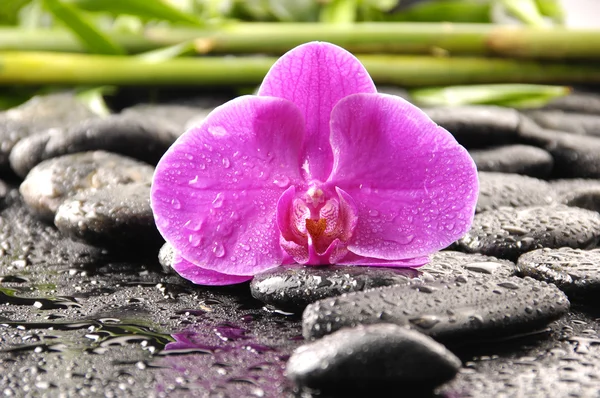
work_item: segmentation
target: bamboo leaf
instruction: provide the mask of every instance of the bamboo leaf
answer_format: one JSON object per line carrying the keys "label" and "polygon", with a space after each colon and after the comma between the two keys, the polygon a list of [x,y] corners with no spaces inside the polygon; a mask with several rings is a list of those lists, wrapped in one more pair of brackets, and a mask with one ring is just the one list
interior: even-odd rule
{"label": "bamboo leaf", "polygon": [[487,1],[459,0],[435,0],[431,1],[420,2],[402,10],[389,15],[388,20],[397,21],[432,22],[462,22],[485,23],[491,22],[491,3]]}
{"label": "bamboo leaf", "polygon": [[94,26],[84,15],[71,5],[62,3],[60,0],[42,0],[45,8],[58,20],[65,24],[91,52],[100,54],[115,55],[125,54],[125,50],[108,36]]}
{"label": "bamboo leaf", "polygon": [[3,0],[0,4],[0,24],[16,24],[18,21],[18,15],[20,10],[32,0]]}
{"label": "bamboo leaf", "polygon": [[194,40],[185,42],[151,51],[143,53],[137,54],[136,57],[143,59],[147,61],[155,62],[159,62],[170,59],[176,58],[184,55],[195,54],[197,53],[195,44]]}
{"label": "bamboo leaf", "polygon": [[118,87],[114,86],[99,86],[97,87],[85,88],[85,87],[78,89],[80,90],[76,95],[79,101],[85,104],[91,111],[100,116],[108,116],[111,112],[105,101],[104,96],[115,93]]}
{"label": "bamboo leaf", "polygon": [[565,16],[563,6],[559,0],[535,0],[540,13],[544,16],[548,17],[558,23],[563,24]]}
{"label": "bamboo leaf", "polygon": [[504,6],[511,14],[529,26],[538,27],[543,27],[547,26],[546,22],[539,10],[535,0],[499,0],[500,4]]}
{"label": "bamboo leaf", "polygon": [[319,20],[324,23],[331,24],[343,24],[355,22],[357,18],[357,0],[333,0],[323,6],[320,13]]}
{"label": "bamboo leaf", "polygon": [[87,11],[98,12],[105,12],[116,16],[122,14],[135,16],[147,19],[163,20],[175,23],[181,23],[191,25],[201,25],[201,21],[194,15],[180,10],[161,0],[70,0],[70,2],[79,8]]}
{"label": "bamboo leaf", "polygon": [[528,103],[542,103],[547,102],[554,98],[566,95],[570,92],[570,88],[563,86],[536,85],[534,84],[487,84],[485,85],[473,85],[426,88],[412,90],[410,93],[414,101],[422,106],[445,106],[471,104],[495,104],[500,105]]}

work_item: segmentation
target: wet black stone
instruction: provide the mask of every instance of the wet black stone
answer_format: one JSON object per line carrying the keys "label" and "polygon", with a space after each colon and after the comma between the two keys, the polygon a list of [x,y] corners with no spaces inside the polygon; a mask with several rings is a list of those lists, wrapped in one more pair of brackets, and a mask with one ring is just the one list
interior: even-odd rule
{"label": "wet black stone", "polygon": [[523,253],[542,248],[552,248],[567,247],[588,249],[596,247],[600,239],[600,213],[573,207],[558,205],[551,207],[502,208],[481,213],[476,215],[471,229],[466,235],[457,242],[457,248],[462,251],[490,255],[515,261]]}
{"label": "wet black stone", "polygon": [[201,107],[197,106],[173,104],[141,104],[125,109],[120,113],[125,116],[141,119],[150,118],[157,118],[167,120],[177,126],[169,132],[173,134],[173,140],[175,139],[189,128],[203,120],[214,108],[214,106]]}
{"label": "wet black stone", "polygon": [[479,171],[484,171],[521,174],[539,178],[545,178],[549,176],[553,167],[553,157],[546,151],[536,146],[518,145],[510,145],[487,149],[471,150],[470,153]]}
{"label": "wet black stone", "polygon": [[470,106],[462,106],[431,108],[423,109],[432,120],[446,129],[455,136],[458,142],[468,148],[478,148],[508,144],[517,142],[517,131],[520,121],[520,114],[514,109],[494,106],[474,105]]}
{"label": "wet black stone", "polygon": [[150,183],[133,183],[125,185],[111,185],[96,189],[83,190],[63,202],[57,210],[54,222],[60,232],[75,239],[81,240],[90,244],[106,247],[129,247],[133,245],[145,245],[148,254],[155,253],[163,241],[155,227],[153,215],[150,205]]}
{"label": "wet black stone", "polygon": [[41,162],[48,159],[78,152],[103,150],[128,156],[154,165],[174,141],[174,137],[181,133],[181,127],[176,123],[157,117],[148,116],[144,118],[139,118],[134,115],[111,115],[104,118],[85,121],[65,128],[50,129],[28,137],[20,141],[13,149],[10,156],[10,165],[17,175],[24,177],[34,167]]}
{"label": "wet black stone", "polygon": [[557,98],[553,100],[544,107],[546,109],[555,109],[569,112],[594,114],[596,115],[600,115],[600,94],[591,92],[585,92],[581,91],[579,92],[574,92],[567,96]]}
{"label": "wet black stone", "polygon": [[417,330],[440,341],[457,342],[469,337],[504,336],[534,329],[564,315],[569,310],[569,300],[556,286],[529,278],[507,277],[468,278],[461,275],[456,277],[429,283],[417,282],[413,284],[392,286],[345,294],[338,297],[321,300],[307,306],[303,314],[303,336],[307,339],[314,339],[343,328],[363,324],[392,323]]}
{"label": "wet black stone", "polygon": [[250,285],[251,293],[255,298],[278,308],[300,312],[309,304],[323,298],[337,296],[347,292],[358,291],[381,286],[388,286],[396,284],[405,284],[412,279],[419,276],[419,271],[412,269],[406,269],[373,267],[329,266],[309,267],[298,265],[278,267],[255,276]]}
{"label": "wet black stone", "polygon": [[67,155],[45,161],[34,167],[20,186],[20,191],[31,210],[41,218],[48,220],[53,220],[57,209],[65,200],[82,190],[102,188],[111,185],[123,185],[133,183],[151,183],[154,171],[154,167],[127,157],[102,151],[94,151]]}
{"label": "wet black stone", "polygon": [[554,203],[554,196],[549,184],[545,181],[530,177],[514,174],[487,172],[478,172],[480,188],[476,211],[477,213],[502,207],[521,207],[541,205],[549,205]]}
{"label": "wet black stone", "polygon": [[523,119],[520,129],[519,136],[521,141],[528,144],[538,146],[549,152],[552,156],[554,160],[554,166],[552,174],[552,178],[600,178],[600,137],[574,134],[559,131],[544,129],[538,126],[531,120]]}
{"label": "wet black stone", "polygon": [[578,207],[600,212],[600,180],[594,179],[563,179],[551,181],[551,185],[557,196],[557,202],[570,206]]}
{"label": "wet black stone", "polygon": [[470,278],[475,278],[479,277],[484,278],[490,275],[501,277],[509,277],[514,275],[516,270],[515,264],[511,261],[490,256],[447,250],[432,254],[429,263],[417,269],[421,274],[418,279],[428,282],[434,281],[438,279],[443,280],[452,277],[464,276]]}
{"label": "wet black stone", "polygon": [[73,123],[96,117],[94,113],[82,103],[78,101],[72,93],[59,93],[42,96],[37,96],[19,106],[0,113],[0,170],[8,169],[9,163],[9,155],[17,142],[26,137],[49,128],[61,128]]}
{"label": "wet black stone", "polygon": [[519,274],[548,282],[553,283],[566,293],[572,298],[597,298],[600,292],[600,249],[586,250],[566,248],[558,249],[540,249],[525,254],[520,257],[517,264]]}
{"label": "wet black stone", "polygon": [[376,324],[342,329],[317,341],[306,344],[296,349],[288,361],[286,373],[288,377],[296,383],[308,387],[331,391],[374,392],[382,389],[401,386],[403,391],[430,390],[452,379],[461,367],[461,361],[441,344],[418,332],[392,324]]}
{"label": "wet black stone", "polygon": [[557,110],[536,110],[527,112],[527,116],[529,117],[539,125],[544,128],[561,131],[569,132],[577,134],[600,136],[600,116],[592,114],[569,113]]}

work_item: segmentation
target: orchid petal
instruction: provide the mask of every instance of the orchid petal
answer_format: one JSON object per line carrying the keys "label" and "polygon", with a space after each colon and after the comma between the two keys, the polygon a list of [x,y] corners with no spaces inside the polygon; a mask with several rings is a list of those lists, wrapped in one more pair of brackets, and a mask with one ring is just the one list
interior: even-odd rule
{"label": "orchid petal", "polygon": [[207,269],[234,275],[250,275],[281,264],[284,257],[279,244],[279,232],[275,218],[278,199],[289,185],[302,183],[299,160],[304,136],[304,120],[296,106],[287,100],[269,97],[244,96],[229,102],[213,111],[202,124],[184,133],[163,157],[157,166],[152,187],[151,201],[158,229],[166,240],[173,245],[184,258]]}
{"label": "orchid petal", "polygon": [[471,225],[477,198],[478,184],[475,165],[465,149],[457,143],[451,134],[431,121],[422,111],[399,97],[381,94],[355,94],[340,101],[332,112],[331,130],[331,143],[334,153],[334,166],[328,182],[346,191],[354,200],[358,209],[358,221],[356,229],[348,243],[348,249],[357,255],[386,260],[399,260],[423,256],[445,247],[464,234]]}
{"label": "orchid petal", "polygon": [[181,256],[176,254],[174,258],[173,269],[182,277],[189,280],[194,283],[197,284],[212,286],[221,286],[242,283],[252,279],[252,276],[244,276],[223,274],[219,272],[202,268],[186,260]]}
{"label": "orchid petal", "polygon": [[363,66],[352,54],[334,44],[319,42],[312,42],[297,47],[284,55],[275,63],[266,76],[258,92],[260,96],[266,95],[288,99],[296,104],[304,116],[306,123],[306,144],[304,158],[308,181],[314,179],[324,181],[330,173],[332,165],[332,154],[329,142],[330,128],[329,123],[332,109],[340,99],[355,93],[375,93],[376,89],[369,75]]}

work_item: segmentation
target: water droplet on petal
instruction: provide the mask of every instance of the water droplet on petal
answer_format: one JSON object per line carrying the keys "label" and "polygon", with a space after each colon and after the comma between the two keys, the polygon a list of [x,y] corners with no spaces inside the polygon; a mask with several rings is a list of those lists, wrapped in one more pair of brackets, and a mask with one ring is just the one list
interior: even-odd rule
{"label": "water droplet on petal", "polygon": [[223,193],[218,193],[214,200],[213,200],[212,204],[214,208],[219,208],[223,206],[224,198],[224,197]]}
{"label": "water droplet on petal", "polygon": [[222,126],[209,126],[208,128],[208,132],[212,134],[214,136],[219,136],[217,137],[223,136],[227,134],[227,130]]}
{"label": "water droplet on petal", "polygon": [[281,176],[281,177],[274,179],[273,182],[276,185],[281,188],[285,188],[289,186],[290,182],[289,178],[286,176]]}
{"label": "water droplet on petal", "polygon": [[185,228],[192,231],[198,231],[202,228],[203,222],[202,220],[188,220],[184,225]]}
{"label": "water droplet on petal", "polygon": [[200,170],[204,170],[206,167],[207,166],[203,163],[200,163],[197,165]]}
{"label": "water droplet on petal", "polygon": [[180,201],[176,198],[174,198],[171,200],[171,204],[174,209],[181,209],[181,205]]}
{"label": "water droplet on petal", "polygon": [[222,258],[225,254],[225,249],[223,245],[219,242],[214,242],[214,246],[212,250],[213,254],[218,258]]}
{"label": "water droplet on petal", "polygon": [[188,181],[188,184],[193,185],[197,183],[198,181],[198,176],[197,174],[194,178]]}
{"label": "water droplet on petal", "polygon": [[372,217],[378,217],[379,215],[379,211],[375,209],[370,209],[368,212],[368,214]]}
{"label": "water droplet on petal", "polygon": [[189,242],[192,247],[197,247],[199,246],[201,242],[201,238],[198,235],[194,234],[190,234],[188,238]]}
{"label": "water droplet on petal", "polygon": [[227,169],[228,168],[231,166],[230,160],[226,157],[225,156],[222,160],[223,167]]}
{"label": "water droplet on petal", "polygon": [[251,251],[249,250],[251,249],[249,245],[245,244],[244,245],[243,243],[239,245],[241,246],[243,250],[247,251]]}
{"label": "water droplet on petal", "polygon": [[193,160],[194,158],[195,157],[191,154],[187,154],[185,155],[188,160]]}

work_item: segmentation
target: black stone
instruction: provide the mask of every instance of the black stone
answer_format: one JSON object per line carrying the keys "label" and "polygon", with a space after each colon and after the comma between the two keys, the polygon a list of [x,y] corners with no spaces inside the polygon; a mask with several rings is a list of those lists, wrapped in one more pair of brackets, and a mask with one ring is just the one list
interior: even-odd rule
{"label": "black stone", "polygon": [[523,119],[519,133],[520,140],[525,143],[541,147],[550,153],[554,160],[554,166],[552,174],[552,178],[600,178],[600,137],[574,134],[559,131],[544,129],[538,126],[531,120]]}
{"label": "black stone", "polygon": [[452,379],[461,367],[461,361],[441,344],[418,332],[392,324],[376,324],[342,329],[317,341],[306,344],[296,349],[288,361],[286,371],[287,377],[299,385],[330,391],[374,392],[384,388],[400,388],[404,391],[432,390],[436,387]]}
{"label": "black stone", "polygon": [[547,178],[550,174],[553,167],[553,158],[546,150],[532,146],[516,144],[487,149],[471,150],[470,153],[479,171],[483,171],[509,173],[521,174],[539,178]]}
{"label": "black stone", "polygon": [[574,133],[577,134],[600,136],[600,116],[591,114],[569,113],[557,110],[536,110],[527,112],[527,116],[529,117],[542,127],[552,130],[556,130]]}
{"label": "black stone", "polygon": [[168,132],[174,135],[172,138],[175,139],[188,129],[203,120],[215,107],[203,107],[187,105],[171,104],[140,104],[125,109],[120,113],[124,116],[141,119],[150,118],[157,118],[167,120],[177,126]]}
{"label": "black stone", "polygon": [[22,105],[0,113],[0,169],[8,169],[9,163],[9,155],[17,142],[30,135],[52,128],[62,128],[76,122],[96,117],[97,116],[71,93],[59,93],[34,97]]}
{"label": "black stone", "polygon": [[53,220],[57,209],[65,200],[82,190],[102,188],[111,185],[121,185],[133,183],[151,183],[154,171],[154,167],[127,157],[102,151],[94,151],[67,155],[45,161],[33,168],[21,185],[20,190],[24,200],[38,217],[48,220]]}
{"label": "black stone", "polygon": [[481,213],[476,215],[471,229],[465,236],[458,241],[457,248],[462,251],[490,255],[515,261],[523,253],[542,248],[552,248],[567,247],[588,249],[596,247],[600,239],[600,214],[588,210],[560,205],[552,207],[502,208]]}
{"label": "black stone", "polygon": [[401,285],[378,288],[360,292],[348,293],[338,297],[321,300],[307,306],[303,314],[303,336],[307,339],[317,338],[345,327],[351,327],[362,324],[391,323],[415,329],[440,341],[457,343],[469,337],[509,336],[516,333],[534,329],[564,315],[569,310],[569,300],[556,286],[529,278],[507,277],[468,278],[461,275],[456,277],[429,283],[418,282],[408,285]]}
{"label": "black stone", "polygon": [[65,200],[57,209],[54,222],[59,231],[66,235],[93,245],[104,247],[130,247],[134,245],[144,245],[149,252],[155,254],[163,241],[155,227],[153,215],[150,205],[150,183],[133,183],[125,185],[111,185],[96,189],[83,190]]}
{"label": "black stone", "polygon": [[600,292],[600,249],[586,250],[566,248],[558,249],[540,249],[525,254],[520,257],[517,264],[519,274],[552,283],[557,286],[572,298],[597,298]]}
{"label": "black stone", "polygon": [[300,265],[292,265],[292,266],[278,267],[255,276],[250,285],[252,295],[257,299],[279,308],[296,312],[300,312],[309,304],[323,298],[337,296],[347,292],[359,291],[375,287],[405,284],[412,279],[418,277],[420,273],[416,269],[404,268],[363,267],[353,266],[330,266],[308,267]]}
{"label": "black stone", "polygon": [[544,107],[546,109],[554,109],[571,112],[586,113],[591,114],[600,115],[600,95],[597,93],[587,92],[579,91],[566,96],[557,98],[553,100]]}
{"label": "black stone", "polygon": [[518,127],[520,122],[520,114],[514,109],[494,106],[474,105],[460,106],[432,108],[423,109],[432,120],[452,133],[459,143],[468,148],[478,148],[501,145],[516,143]]}
{"label": "black stone", "polygon": [[480,190],[476,210],[477,213],[502,207],[521,207],[541,205],[549,205],[554,203],[554,193],[549,184],[545,181],[530,177],[514,174],[487,172],[479,172]]}
{"label": "black stone", "polygon": [[418,278],[429,283],[438,279],[443,280],[452,277],[464,276],[469,278],[486,277],[490,275],[501,277],[506,277],[513,276],[516,270],[515,265],[512,261],[479,254],[472,254],[448,250],[434,253],[431,257],[429,263],[416,269],[422,274]]}
{"label": "black stone", "polygon": [[45,160],[72,153],[98,150],[103,150],[129,156],[154,165],[174,141],[174,137],[181,133],[181,128],[178,124],[158,117],[151,117],[139,118],[133,115],[111,115],[105,118],[89,120],[64,128],[50,129],[23,139],[13,148],[10,157],[10,165],[17,175],[23,177],[35,166]]}
{"label": "black stone", "polygon": [[594,179],[565,179],[559,180],[551,181],[551,185],[557,196],[557,202],[570,206],[578,207],[599,212],[600,212],[600,180]]}

